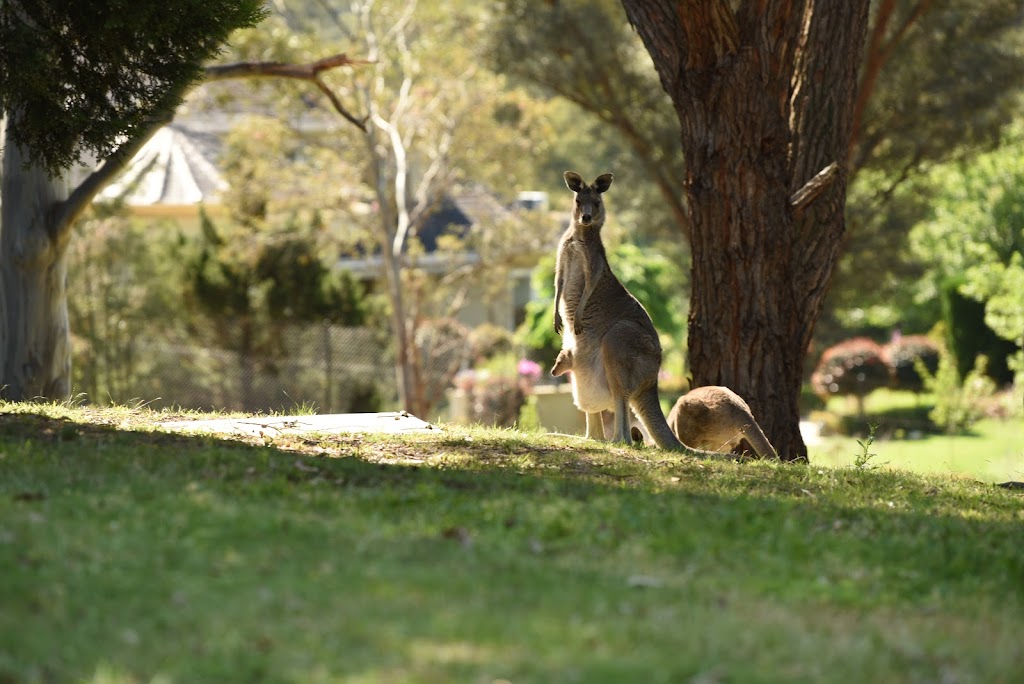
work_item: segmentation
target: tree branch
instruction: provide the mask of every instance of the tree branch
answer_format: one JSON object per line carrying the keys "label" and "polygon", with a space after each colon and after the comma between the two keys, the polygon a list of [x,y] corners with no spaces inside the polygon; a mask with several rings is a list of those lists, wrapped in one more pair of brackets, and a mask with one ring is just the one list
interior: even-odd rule
{"label": "tree branch", "polygon": [[875,14],[875,19],[868,42],[866,53],[867,60],[864,66],[854,105],[852,131],[850,142],[851,151],[859,142],[863,125],[863,119],[867,105],[873,95],[880,74],[892,56],[893,52],[911,27],[930,7],[932,0],[919,0],[899,27],[889,39],[885,40],[890,20],[895,9],[895,0],[884,0],[878,7]]}
{"label": "tree branch", "polygon": [[838,162],[832,162],[812,178],[801,188],[792,194],[789,201],[794,212],[801,212],[824,192],[834,181],[838,175],[839,167]]}
{"label": "tree branch", "polygon": [[337,96],[321,79],[321,73],[342,66],[355,66],[373,64],[373,60],[358,60],[349,58],[346,54],[340,53],[306,64],[295,64],[275,62],[254,62],[250,61],[210,66],[205,69],[205,82],[211,82],[230,79],[247,78],[284,78],[311,82],[327,97],[335,111],[361,130],[366,131],[366,118],[359,119],[346,109]]}
{"label": "tree branch", "polygon": [[[172,121],[176,106],[197,83],[186,83],[169,92],[164,100],[165,106],[149,120],[147,124],[115,151],[105,158],[99,167],[85,178],[73,191],[66,200],[54,208],[53,239],[62,240],[66,238],[74,222],[104,187],[125,168],[130,161],[158,130]],[[343,53],[334,55],[306,64],[290,64],[275,62],[241,62],[205,67],[203,80],[208,82],[240,78],[267,77],[289,78],[312,82],[328,97],[334,107],[342,116],[365,132],[365,120],[359,120],[346,110],[334,93],[320,78],[320,73],[342,66],[370,64],[370,61],[352,59]]]}
{"label": "tree branch", "polygon": [[212,82],[230,79],[263,77],[286,78],[311,81],[319,77],[322,72],[342,66],[367,65],[373,62],[365,60],[353,60],[343,53],[339,53],[310,63],[300,64],[273,62],[247,61],[208,66],[204,70],[204,82]]}
{"label": "tree branch", "polygon": [[164,126],[173,120],[175,106],[191,88],[193,84],[183,84],[165,95],[164,104],[148,121],[146,127],[140,130],[120,147],[105,158],[100,166],[83,180],[70,194],[67,199],[55,206],[52,224],[52,239],[58,242],[66,240],[76,219],[81,215],[100,191],[115,177],[124,170],[130,161],[147,142]]}

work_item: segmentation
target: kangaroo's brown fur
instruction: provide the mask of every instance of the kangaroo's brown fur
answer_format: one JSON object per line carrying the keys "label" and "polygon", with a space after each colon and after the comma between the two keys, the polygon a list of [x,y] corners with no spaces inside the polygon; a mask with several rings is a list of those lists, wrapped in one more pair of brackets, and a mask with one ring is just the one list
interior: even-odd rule
{"label": "kangaroo's brown fur", "polygon": [[778,458],[777,452],[765,436],[745,401],[729,388],[721,386],[704,386],[692,390],[678,399],[668,415],[668,422],[675,436],[684,444],[693,448],[729,453],[743,438],[761,458]]}
{"label": "kangaroo's brown fur", "polygon": [[563,336],[563,349],[572,351],[573,391],[576,406],[587,414],[587,436],[593,438],[605,432],[600,419],[602,411],[612,411],[615,417],[612,440],[631,444],[629,409],[633,409],[657,445],[662,448],[688,451],[673,434],[661,410],[657,387],[662,352],[658,335],[646,310],[615,276],[608,263],[601,235],[606,215],[601,195],[611,187],[613,174],[600,175],[593,184],[586,184],[578,174],[570,171],[564,174],[566,185],[574,194],[570,225],[561,238],[558,249],[555,276],[555,331]]}

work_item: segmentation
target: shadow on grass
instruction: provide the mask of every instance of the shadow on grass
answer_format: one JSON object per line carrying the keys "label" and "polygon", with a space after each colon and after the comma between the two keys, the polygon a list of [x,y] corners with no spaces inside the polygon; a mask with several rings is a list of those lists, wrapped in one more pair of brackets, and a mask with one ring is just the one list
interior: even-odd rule
{"label": "shadow on grass", "polygon": [[[711,464],[654,453],[509,434],[488,436],[282,438],[264,443],[200,436],[129,431],[32,414],[0,415],[0,521],[0,566],[10,569],[0,590],[0,681],[99,679],[104,668],[130,682],[165,675],[177,681],[346,680],[460,681],[474,679],[621,681],[689,678],[716,666],[740,680],[765,668],[763,640],[736,641],[737,628],[766,636],[798,631],[844,630],[843,612],[880,609],[911,614],[925,610],[940,630],[943,617],[998,606],[1018,609],[1024,568],[1019,497],[978,485],[941,486],[912,476],[772,464]],[[806,658],[851,668],[865,667],[860,655],[827,641],[808,643]]]}

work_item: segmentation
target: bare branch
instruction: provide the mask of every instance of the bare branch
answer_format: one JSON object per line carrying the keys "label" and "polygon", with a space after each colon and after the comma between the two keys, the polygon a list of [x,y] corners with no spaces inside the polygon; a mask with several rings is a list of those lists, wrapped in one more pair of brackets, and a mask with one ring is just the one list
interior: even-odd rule
{"label": "bare branch", "polygon": [[[134,156],[158,130],[173,120],[174,107],[195,84],[184,84],[166,95],[167,106],[161,108],[161,113],[151,118],[147,126],[139,131],[105,159],[100,166],[80,183],[65,201],[54,207],[54,239],[64,239],[75,220],[107,184],[123,170]],[[360,120],[347,111],[333,92],[320,78],[321,73],[342,66],[354,66],[372,63],[365,60],[355,60],[342,53],[334,55],[306,64],[290,64],[275,62],[240,62],[207,67],[204,72],[206,81],[216,81],[241,78],[264,77],[290,78],[312,82],[327,96],[335,109],[348,121],[365,131],[365,120]]]}
{"label": "bare branch", "polygon": [[298,64],[275,62],[247,61],[208,66],[204,71],[204,81],[211,82],[230,79],[262,77],[287,78],[310,81],[318,78],[321,72],[344,66],[352,66],[372,64],[372,61],[351,59],[343,52],[310,63]]}
{"label": "bare branch", "polygon": [[802,211],[823,193],[834,181],[838,175],[839,167],[838,162],[832,162],[812,178],[790,197],[790,203],[794,212]]}
{"label": "bare branch", "polygon": [[919,0],[911,10],[906,18],[889,39],[885,39],[895,6],[895,0],[884,0],[876,9],[874,25],[870,34],[866,51],[867,60],[863,70],[854,104],[852,133],[850,143],[851,150],[860,141],[866,107],[873,95],[880,74],[892,56],[893,52],[906,35],[911,26],[930,8],[933,0]]}
{"label": "bare branch", "polygon": [[205,69],[206,81],[210,82],[230,79],[247,78],[286,78],[311,82],[327,97],[333,107],[341,116],[364,132],[366,128],[366,118],[360,119],[347,110],[337,96],[320,77],[323,72],[342,66],[355,66],[373,64],[373,60],[361,60],[349,58],[346,54],[340,53],[306,64],[295,64],[275,62],[256,62],[250,61],[210,66]]}

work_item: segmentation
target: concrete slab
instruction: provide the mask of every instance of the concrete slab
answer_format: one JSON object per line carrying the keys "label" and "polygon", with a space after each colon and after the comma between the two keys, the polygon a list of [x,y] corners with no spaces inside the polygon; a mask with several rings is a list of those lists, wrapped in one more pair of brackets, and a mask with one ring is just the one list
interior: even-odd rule
{"label": "concrete slab", "polygon": [[332,434],[347,433],[402,433],[431,431],[439,428],[405,412],[394,412],[312,415],[284,416],[262,416],[228,419],[168,421],[159,424],[167,430],[182,432],[202,432],[222,434],[242,434],[258,436],[264,434],[291,434],[314,433]]}

